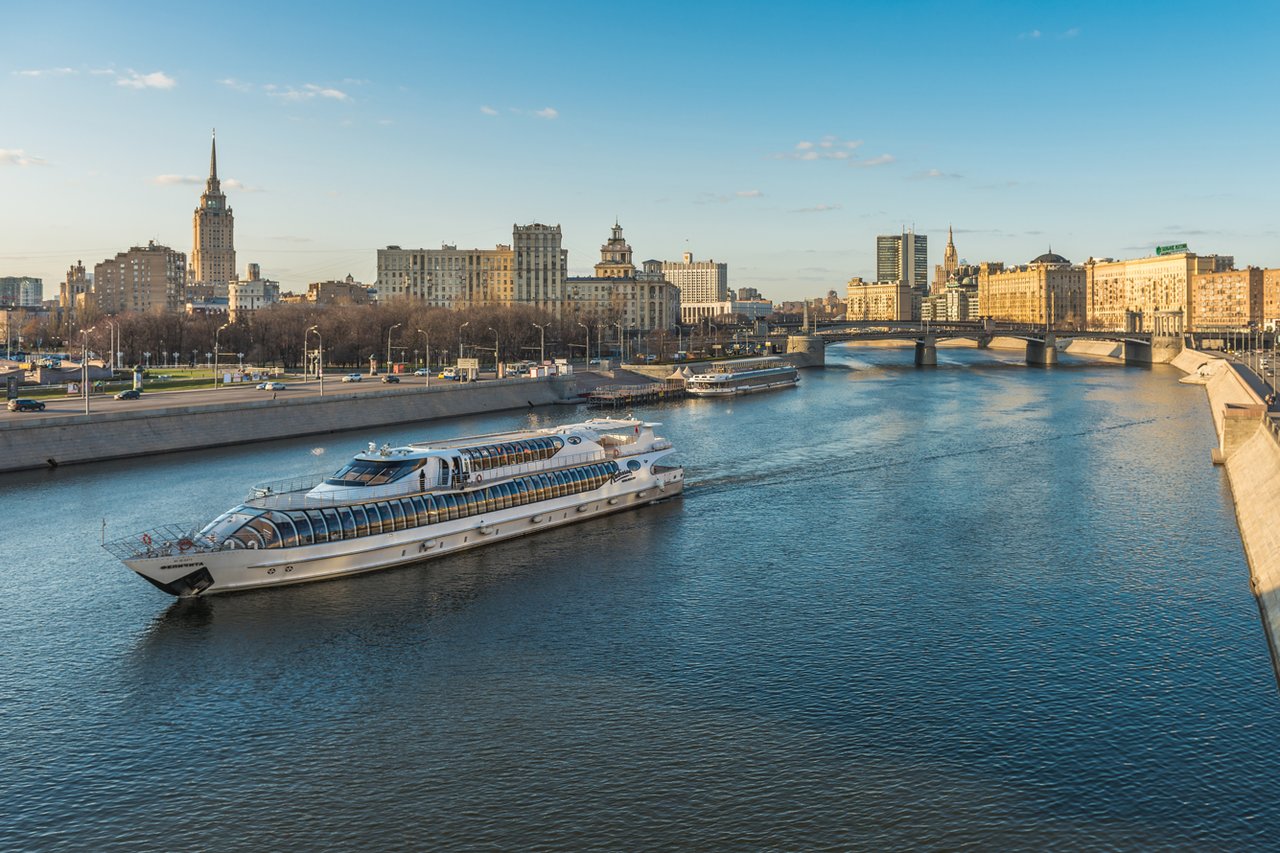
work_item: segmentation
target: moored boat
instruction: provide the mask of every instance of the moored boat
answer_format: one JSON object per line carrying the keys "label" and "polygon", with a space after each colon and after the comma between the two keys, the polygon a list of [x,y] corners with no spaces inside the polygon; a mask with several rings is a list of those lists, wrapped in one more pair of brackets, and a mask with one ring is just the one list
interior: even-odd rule
{"label": "moored boat", "polygon": [[189,597],[330,578],[420,561],[677,496],[683,491],[683,468],[660,463],[674,451],[669,441],[653,434],[657,424],[629,419],[592,419],[578,424],[395,447],[372,445],[334,474],[256,485],[243,502],[198,529],[165,526],[111,542],[104,546],[135,572],[172,596]]}
{"label": "moored boat", "polygon": [[795,386],[799,381],[798,369],[776,356],[741,361],[720,363],[705,372],[693,375],[686,382],[686,392],[693,396],[732,396]]}

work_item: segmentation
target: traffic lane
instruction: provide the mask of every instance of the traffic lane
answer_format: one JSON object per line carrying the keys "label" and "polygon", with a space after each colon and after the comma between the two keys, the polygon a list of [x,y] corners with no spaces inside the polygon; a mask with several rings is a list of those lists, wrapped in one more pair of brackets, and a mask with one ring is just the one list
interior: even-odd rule
{"label": "traffic lane", "polygon": [[[224,386],[217,389],[145,391],[137,400],[116,400],[112,394],[94,394],[90,401],[90,414],[125,411],[150,410],[221,403],[272,400],[280,402],[307,396],[320,396],[321,386],[319,380],[295,381],[283,380],[287,388],[277,391],[259,390],[252,384]],[[324,393],[336,393],[373,394],[409,387],[422,388],[450,383],[450,380],[401,375],[399,383],[382,383],[378,377],[367,377],[359,382],[342,383],[340,377],[324,379]],[[84,414],[84,397],[77,395],[53,398],[41,398],[46,405],[44,412],[10,412],[5,408],[0,409],[0,417],[34,419],[57,416]]]}

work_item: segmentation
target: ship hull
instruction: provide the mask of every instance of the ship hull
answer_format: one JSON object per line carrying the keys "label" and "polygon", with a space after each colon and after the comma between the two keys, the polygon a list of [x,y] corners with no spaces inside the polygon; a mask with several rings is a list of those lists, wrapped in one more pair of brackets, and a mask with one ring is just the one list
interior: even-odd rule
{"label": "ship hull", "polygon": [[552,499],[477,516],[352,539],[279,549],[233,549],[172,556],[140,557],[123,560],[128,567],[159,588],[177,597],[196,597],[337,578],[416,563],[676,497],[683,493],[683,468],[654,466],[653,472],[612,481],[590,492]]}

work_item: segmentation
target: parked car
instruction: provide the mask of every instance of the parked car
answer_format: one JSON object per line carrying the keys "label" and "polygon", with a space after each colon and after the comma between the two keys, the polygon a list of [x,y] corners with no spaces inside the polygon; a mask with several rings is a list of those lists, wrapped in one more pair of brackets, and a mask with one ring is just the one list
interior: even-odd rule
{"label": "parked car", "polygon": [[439,373],[438,378],[454,380],[458,379],[458,375],[456,367],[446,367]]}
{"label": "parked car", "polygon": [[381,377],[381,382],[385,384],[397,384],[401,381],[398,376],[393,374],[388,374]]}
{"label": "parked car", "polygon": [[8,402],[8,410],[12,412],[35,411],[42,411],[46,408],[46,404],[42,401],[26,398],[16,398]]}
{"label": "parked car", "polygon": [[139,399],[141,395],[141,391],[137,389],[126,389],[116,394],[114,399],[121,400],[134,400]]}
{"label": "parked car", "polygon": [[356,382],[361,382],[363,379],[363,375],[359,373],[350,373],[343,377],[341,381],[345,383]]}
{"label": "parked car", "polygon": [[430,375],[430,370],[426,368],[420,368],[414,371],[414,376],[421,376],[426,377]]}

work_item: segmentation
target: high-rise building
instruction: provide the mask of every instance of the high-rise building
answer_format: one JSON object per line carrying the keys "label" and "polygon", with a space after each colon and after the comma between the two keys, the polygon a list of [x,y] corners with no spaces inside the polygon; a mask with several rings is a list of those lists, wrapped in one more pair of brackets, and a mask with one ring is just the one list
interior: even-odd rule
{"label": "high-rise building", "polygon": [[1190,289],[1190,314],[1193,324],[1190,331],[1210,331],[1226,329],[1239,329],[1262,324],[1264,311],[1264,270],[1254,267],[1246,269],[1192,274]]}
{"label": "high-rise building", "polygon": [[1280,328],[1280,269],[1263,269],[1263,321],[1265,325],[1269,325],[1272,329]]}
{"label": "high-rise building", "polygon": [[1162,311],[1183,311],[1185,329],[1196,328],[1196,319],[1191,312],[1190,288],[1192,277],[1198,274],[1227,271],[1234,267],[1234,259],[1229,256],[1208,255],[1200,256],[1187,251],[1127,260],[1091,260],[1084,265],[1087,271],[1087,318],[1090,329],[1109,331],[1139,331],[1153,329],[1156,313]]}
{"label": "high-rise building", "polygon": [[531,304],[558,316],[567,268],[567,250],[563,249],[560,226],[533,224],[525,226],[514,225],[511,245],[498,244],[494,249],[462,249],[445,243],[439,250],[405,249],[393,245],[377,251],[377,290],[380,301],[405,299],[439,307],[456,308],[481,305]]}
{"label": "high-rise building", "polygon": [[914,304],[916,300],[909,284],[901,279],[876,282],[868,282],[859,277],[853,277],[847,284],[846,319],[850,321],[909,321],[913,319]]}
{"label": "high-rise building", "polygon": [[127,312],[178,311],[184,303],[184,286],[187,280],[187,260],[185,254],[149,240],[147,246],[136,247],[95,265],[92,296],[99,310],[108,314]]}
{"label": "high-rise building", "polygon": [[0,277],[0,307],[25,307],[40,308],[43,300],[43,279],[25,276],[14,277]]}
{"label": "high-rise building", "polygon": [[642,270],[637,271],[632,261],[632,250],[623,237],[621,226],[615,221],[611,236],[601,247],[601,261],[595,265],[595,276],[565,278],[564,318],[570,320],[577,318],[610,324],[617,323],[625,330],[649,331],[667,329],[679,322],[681,312],[680,291],[663,278],[660,261],[645,261]]}
{"label": "high-rise building", "polygon": [[280,287],[278,282],[262,279],[260,265],[256,263],[249,263],[245,278],[230,283],[228,303],[229,319],[234,322],[242,313],[250,313],[280,301]]}
{"label": "high-rise building", "polygon": [[928,289],[927,236],[915,234],[912,230],[904,230],[900,235],[882,235],[877,237],[877,282],[889,282],[902,281],[909,285],[918,296],[924,295]]}
{"label": "high-rise building", "polygon": [[959,258],[953,240],[952,227],[948,226],[948,240],[944,252],[943,264],[935,266],[935,274],[932,291],[932,295],[943,295],[946,285],[956,277],[959,269]]}
{"label": "high-rise building", "polygon": [[64,281],[60,286],[59,305],[64,311],[74,312],[79,310],[82,306],[87,294],[92,290],[92,280],[91,275],[87,275],[82,261],[78,260],[76,264],[70,266]]}
{"label": "high-rise building", "polygon": [[1085,313],[1086,272],[1084,267],[1072,264],[1064,257],[1050,251],[1021,266],[1006,267],[1002,264],[982,263],[979,268],[977,296],[979,315],[1009,322],[1036,325],[1050,324],[1056,329],[1083,329]]}
{"label": "high-rise building", "polygon": [[229,283],[236,277],[233,212],[227,205],[226,197],[222,192],[217,174],[216,139],[211,142],[210,170],[205,189],[193,217],[193,249],[190,261],[190,284],[204,288],[214,297],[229,297]]}
{"label": "high-rise building", "polygon": [[691,252],[684,252],[681,262],[662,261],[661,266],[662,276],[678,288],[682,305],[696,303],[714,303],[727,301],[729,293],[727,263],[718,263],[713,260],[695,261]]}

